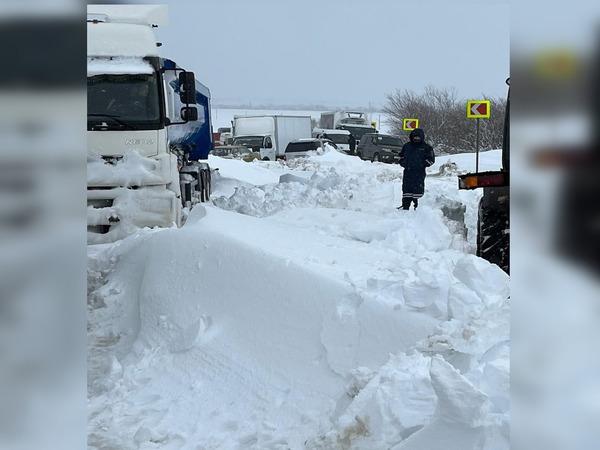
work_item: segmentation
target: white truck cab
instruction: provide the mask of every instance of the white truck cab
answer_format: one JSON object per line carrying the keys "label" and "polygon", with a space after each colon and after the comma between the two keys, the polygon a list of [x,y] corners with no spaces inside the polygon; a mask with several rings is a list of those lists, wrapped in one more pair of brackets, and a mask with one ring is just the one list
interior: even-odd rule
{"label": "white truck cab", "polygon": [[166,24],[167,8],[162,5],[89,5],[87,22],[88,122],[87,141],[88,163],[88,243],[100,243],[119,239],[142,227],[181,225],[182,208],[180,170],[183,160],[169,148],[168,126],[196,121],[199,113],[194,105],[196,92],[194,74],[179,69],[165,70],[164,60],[160,57],[153,27]]}

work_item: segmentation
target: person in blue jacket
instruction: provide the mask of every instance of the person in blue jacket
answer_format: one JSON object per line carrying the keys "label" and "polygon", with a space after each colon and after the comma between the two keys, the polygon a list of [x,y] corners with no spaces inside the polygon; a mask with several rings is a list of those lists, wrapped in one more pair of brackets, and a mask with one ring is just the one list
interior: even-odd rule
{"label": "person in blue jacket", "polygon": [[409,142],[404,145],[400,153],[400,165],[404,168],[403,175],[402,189],[403,193],[402,202],[402,206],[397,209],[409,210],[411,203],[414,203],[415,210],[418,205],[418,199],[424,195],[424,188],[426,173],[426,168],[434,164],[435,158],[433,148],[425,142],[425,135],[423,129],[417,128],[412,130],[409,136]]}

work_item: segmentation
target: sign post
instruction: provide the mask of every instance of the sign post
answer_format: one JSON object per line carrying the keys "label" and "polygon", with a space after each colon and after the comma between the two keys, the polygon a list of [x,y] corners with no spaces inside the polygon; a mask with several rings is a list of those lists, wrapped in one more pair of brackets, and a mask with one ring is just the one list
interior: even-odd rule
{"label": "sign post", "polygon": [[480,118],[477,118],[476,121],[476,168],[475,172],[479,174],[479,160],[480,140]]}
{"label": "sign post", "polygon": [[419,127],[419,119],[413,118],[407,118],[403,119],[403,130],[406,131],[411,131]]}
{"label": "sign post", "polygon": [[480,172],[479,171],[479,161],[480,139],[480,119],[489,119],[491,115],[491,108],[489,100],[468,100],[466,110],[467,118],[472,119],[476,119],[476,173]]}

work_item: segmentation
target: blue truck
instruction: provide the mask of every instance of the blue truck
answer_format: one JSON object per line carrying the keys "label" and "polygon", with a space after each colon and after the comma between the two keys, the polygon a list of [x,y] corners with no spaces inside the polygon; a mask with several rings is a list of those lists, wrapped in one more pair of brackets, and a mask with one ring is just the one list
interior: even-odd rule
{"label": "blue truck", "polygon": [[[178,124],[171,124],[167,133],[170,151],[178,156],[178,160],[181,167],[180,172],[180,180],[182,204],[189,208],[195,203],[194,194],[197,193],[197,200],[204,202],[209,201],[211,189],[211,172],[207,161],[209,153],[214,147],[211,116],[211,96],[209,88],[195,79],[195,101],[197,112],[197,119]],[[165,72],[171,71],[177,73],[184,70],[171,60],[165,59],[162,66]],[[179,78],[175,77],[168,83],[175,94],[176,102],[181,92],[181,83]],[[184,107],[183,103],[175,107]]]}

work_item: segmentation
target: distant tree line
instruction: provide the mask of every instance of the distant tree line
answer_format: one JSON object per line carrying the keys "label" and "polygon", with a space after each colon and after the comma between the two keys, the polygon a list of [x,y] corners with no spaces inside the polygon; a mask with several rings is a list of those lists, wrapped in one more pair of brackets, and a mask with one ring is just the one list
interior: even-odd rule
{"label": "distant tree line", "polygon": [[[458,97],[455,89],[429,86],[420,94],[407,90],[399,90],[387,96],[387,102],[384,108],[388,123],[393,133],[408,138],[408,132],[402,131],[403,118],[416,118],[420,121],[419,125],[426,132],[426,139],[434,148],[437,154],[449,154],[476,150],[476,120],[466,118],[466,99]],[[507,101],[503,98],[496,98],[485,96],[481,96],[473,99],[490,100],[491,104],[491,119],[480,119],[480,149],[485,150],[501,148],[502,143],[504,116]]]}

